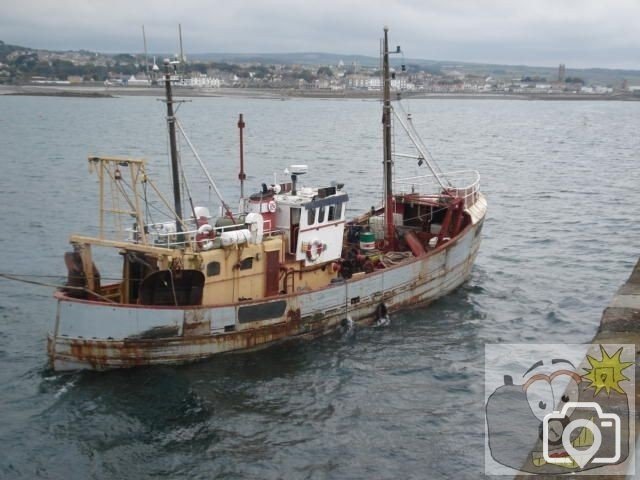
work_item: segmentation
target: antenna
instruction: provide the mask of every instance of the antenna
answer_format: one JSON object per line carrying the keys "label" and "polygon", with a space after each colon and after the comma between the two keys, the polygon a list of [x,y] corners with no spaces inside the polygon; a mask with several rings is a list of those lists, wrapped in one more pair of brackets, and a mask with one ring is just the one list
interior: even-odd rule
{"label": "antenna", "polygon": [[182,37],[181,24],[178,24],[179,34],[180,55],[180,62],[182,63],[186,62],[185,61],[183,50],[183,44]]}
{"label": "antenna", "polygon": [[145,73],[147,77],[148,80],[149,78],[149,73],[148,68],[149,64],[148,60],[147,43],[146,39],[145,28],[143,24],[142,26],[143,41],[144,47],[145,67]]}

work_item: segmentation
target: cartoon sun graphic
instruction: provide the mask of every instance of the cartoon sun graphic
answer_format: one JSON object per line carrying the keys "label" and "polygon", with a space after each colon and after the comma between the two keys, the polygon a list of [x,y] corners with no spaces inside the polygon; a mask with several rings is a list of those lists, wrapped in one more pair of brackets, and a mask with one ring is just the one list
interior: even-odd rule
{"label": "cartoon sun graphic", "polygon": [[602,358],[599,360],[587,354],[587,358],[592,368],[590,369],[585,369],[588,373],[582,376],[582,378],[591,382],[587,389],[592,387],[596,390],[594,396],[597,396],[600,391],[604,389],[609,396],[612,389],[619,393],[625,393],[619,384],[625,380],[630,380],[621,372],[633,364],[632,362],[622,362],[620,357],[624,348],[619,349],[610,357],[604,347],[600,345]]}

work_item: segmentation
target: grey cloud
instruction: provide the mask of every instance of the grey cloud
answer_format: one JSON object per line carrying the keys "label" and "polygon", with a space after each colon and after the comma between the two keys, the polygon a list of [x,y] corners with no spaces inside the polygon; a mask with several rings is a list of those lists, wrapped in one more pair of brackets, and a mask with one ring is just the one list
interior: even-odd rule
{"label": "grey cloud", "polygon": [[316,51],[377,56],[382,25],[390,25],[393,43],[402,44],[407,55],[416,58],[503,63],[553,65],[562,62],[578,68],[590,66],[640,68],[640,38],[637,34],[637,20],[640,16],[640,3],[636,0],[616,0],[605,2],[598,0],[538,0],[533,2],[452,0],[400,0],[383,2],[379,0],[330,0],[309,2],[289,0],[224,1],[186,0],[182,1],[142,0],[131,1],[47,0],[23,0],[5,5],[0,20],[0,38],[6,42],[51,49],[88,49],[109,52],[138,52],[142,50],[141,25],[145,24],[150,50],[157,52],[175,52],[177,48],[177,24],[182,23],[186,53],[219,52],[273,52]]}

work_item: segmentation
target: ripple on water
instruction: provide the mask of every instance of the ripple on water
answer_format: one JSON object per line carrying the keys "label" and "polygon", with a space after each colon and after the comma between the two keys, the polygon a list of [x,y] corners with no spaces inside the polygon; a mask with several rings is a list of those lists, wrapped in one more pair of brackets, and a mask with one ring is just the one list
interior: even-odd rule
{"label": "ripple on water", "polygon": [[[482,246],[469,283],[429,307],[392,315],[390,326],[380,329],[360,328],[311,343],[296,343],[244,355],[223,357],[194,365],[92,374],[55,375],[46,369],[45,334],[56,310],[47,290],[0,281],[0,357],[8,368],[0,369],[2,414],[0,478],[45,478],[480,478],[484,463],[483,376],[485,343],[590,341],[603,308],[636,261],[640,229],[631,206],[640,204],[636,105],[617,103],[421,100],[412,102],[413,122],[444,169],[468,168],[469,160],[480,172],[490,205]],[[13,115],[0,131],[4,162],[0,183],[1,239],[5,272],[60,274],[69,233],[96,229],[94,184],[86,175],[86,155],[95,152],[144,155],[150,159],[150,171],[166,173],[162,106],[152,98],[124,98],[112,100],[0,97],[0,104]],[[240,110],[248,121],[246,156],[254,188],[293,161],[311,166],[306,183],[329,183],[342,171],[354,215],[379,200],[379,106],[377,102],[304,100],[276,103],[252,99],[197,98],[180,112],[206,164],[216,166],[220,178],[236,178],[235,165],[217,162],[219,158],[236,158],[235,123]],[[237,182],[219,182],[225,198],[237,197]],[[195,183],[194,194],[200,202],[209,198],[206,186]],[[411,175],[425,173],[414,164],[397,163]],[[188,176],[199,178],[198,167],[184,161]],[[332,139],[326,142],[325,124]]]}

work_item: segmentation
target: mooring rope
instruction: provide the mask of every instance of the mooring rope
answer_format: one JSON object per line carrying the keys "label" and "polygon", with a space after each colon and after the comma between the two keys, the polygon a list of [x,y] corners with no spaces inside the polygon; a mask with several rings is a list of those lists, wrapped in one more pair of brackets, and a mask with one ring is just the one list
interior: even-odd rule
{"label": "mooring rope", "polygon": [[20,277],[24,276],[37,277],[51,277],[56,278],[53,276],[22,275],[17,275],[4,273],[0,273],[0,278],[17,282],[52,288],[61,289],[67,289],[72,290],[83,291],[90,294],[95,296],[105,301],[112,303],[117,303],[115,301],[97,293],[85,287],[70,286],[66,285],[55,284],[43,282],[32,280],[28,280]]}
{"label": "mooring rope", "polygon": [[[65,286],[63,285],[47,283],[33,280],[28,280],[20,277],[24,276],[35,277],[37,275],[21,275],[17,276],[12,274],[0,273],[0,277],[5,279],[23,283],[31,284],[41,286],[57,288],[62,288]],[[71,288],[83,288],[81,287],[68,287]],[[47,276],[37,276],[42,278]],[[55,276],[49,276],[53,278]]]}

